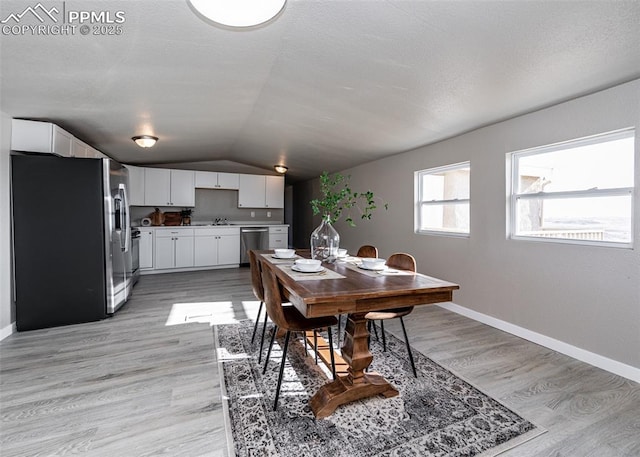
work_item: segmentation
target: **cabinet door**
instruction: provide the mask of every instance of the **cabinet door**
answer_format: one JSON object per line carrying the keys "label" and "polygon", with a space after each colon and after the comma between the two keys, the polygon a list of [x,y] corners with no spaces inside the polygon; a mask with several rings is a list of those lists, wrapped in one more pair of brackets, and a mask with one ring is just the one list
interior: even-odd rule
{"label": "cabinet door", "polygon": [[186,170],[171,170],[171,189],[170,200],[171,206],[191,207],[195,206],[195,172]]}
{"label": "cabinet door", "polygon": [[78,139],[74,137],[72,140],[72,145],[71,156],[78,158],[88,158],[88,147],[85,143]]}
{"label": "cabinet door", "polygon": [[126,167],[129,173],[129,199],[130,205],[137,206],[145,206],[145,168],[127,165]]}
{"label": "cabinet door", "polygon": [[156,237],[155,244],[155,269],[161,269],[174,268],[175,260],[175,252],[174,237]]}
{"label": "cabinet door", "polygon": [[232,173],[225,173],[221,172],[217,174],[217,188],[224,189],[230,189],[235,190],[239,189],[239,185],[240,175]]}
{"label": "cabinet door", "polygon": [[144,168],[144,200],[146,206],[171,206],[170,194],[171,176],[171,170],[167,169]]}
{"label": "cabinet door", "polygon": [[223,235],[219,237],[218,250],[218,264],[222,265],[229,264],[239,264],[240,260],[240,235]]}
{"label": "cabinet door", "polygon": [[52,153],[65,157],[72,157],[72,146],[73,136],[69,133],[62,129],[55,124],[53,127],[53,143],[52,141],[53,149]]}
{"label": "cabinet door", "polygon": [[195,171],[195,188],[204,188],[213,189],[217,188],[218,183],[217,180],[217,172],[199,171]]}
{"label": "cabinet door", "polygon": [[140,234],[139,253],[140,269],[153,269],[153,230],[141,230]]}
{"label": "cabinet door", "polygon": [[180,236],[175,237],[175,268],[190,267],[194,266],[194,236]]}
{"label": "cabinet door", "polygon": [[217,265],[218,261],[218,241],[216,236],[210,235],[212,236],[194,236],[194,266],[198,267],[205,266],[210,266]]}
{"label": "cabinet door", "polygon": [[265,206],[268,208],[284,208],[284,178],[280,176],[265,176],[266,181],[265,184]]}
{"label": "cabinet door", "polygon": [[261,175],[247,175],[241,174],[239,180],[238,207],[249,208],[265,208],[265,176]]}

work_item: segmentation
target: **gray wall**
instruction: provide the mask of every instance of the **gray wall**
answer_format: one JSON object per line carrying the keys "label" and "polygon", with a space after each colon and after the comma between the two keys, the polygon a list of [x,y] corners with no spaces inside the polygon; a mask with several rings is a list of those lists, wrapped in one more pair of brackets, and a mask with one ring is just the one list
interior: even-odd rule
{"label": "gray wall", "polygon": [[10,191],[10,149],[11,127],[11,118],[4,113],[0,113],[0,340],[12,332],[12,326],[15,319],[15,311],[12,298],[11,275],[11,242]]}
{"label": "gray wall", "polygon": [[[637,246],[640,241],[640,143],[640,79],[617,87],[493,125],[442,142],[344,171],[352,176],[351,185],[356,190],[371,189],[391,204],[389,211],[378,211],[371,222],[360,222],[355,229],[337,223],[342,246],[354,251],[360,244],[375,244],[384,258],[397,251],[409,252],[416,257],[420,272],[458,283],[462,286],[454,295],[454,302],[466,309],[540,335],[554,341],[611,360],[628,368],[637,380],[640,367],[640,251]],[[626,127],[636,127],[635,249],[630,249],[506,240],[507,179],[506,156],[508,152],[601,133]],[[464,161],[471,161],[471,237],[465,238],[413,234],[414,171]],[[314,226],[300,226],[296,229],[310,233]],[[309,200],[306,190],[310,184],[304,184],[304,200]]]}

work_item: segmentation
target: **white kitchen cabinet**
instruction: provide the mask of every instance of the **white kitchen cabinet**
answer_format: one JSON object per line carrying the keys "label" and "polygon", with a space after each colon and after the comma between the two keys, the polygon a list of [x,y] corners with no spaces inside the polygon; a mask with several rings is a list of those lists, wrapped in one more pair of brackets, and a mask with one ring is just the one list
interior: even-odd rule
{"label": "white kitchen cabinet", "polygon": [[145,206],[145,169],[141,167],[126,165],[129,175],[129,203],[133,206]]}
{"label": "white kitchen cabinet", "polygon": [[231,173],[202,171],[201,171],[195,171],[195,188],[222,189],[228,189],[235,190],[239,189],[239,184],[240,174]]}
{"label": "white kitchen cabinet", "polygon": [[155,234],[155,269],[185,268],[194,266],[194,230],[190,228],[157,228]]}
{"label": "white kitchen cabinet", "polygon": [[238,206],[244,208],[284,208],[284,178],[280,176],[248,175],[243,175],[240,175],[240,184],[238,196]]}
{"label": "white kitchen cabinet", "polygon": [[269,249],[288,248],[288,227],[284,226],[269,226]]}
{"label": "white kitchen cabinet", "polygon": [[233,264],[239,264],[240,258],[240,231],[239,227],[208,227],[194,229],[194,266],[199,267]]}
{"label": "white kitchen cabinet", "polygon": [[74,137],[72,139],[71,152],[71,156],[77,158],[88,158],[88,152],[89,146],[85,143],[78,139]]}
{"label": "white kitchen cabinet", "polygon": [[13,119],[12,121],[11,144],[11,149],[17,151],[51,153],[66,157],[72,157],[72,147],[73,135],[54,124],[47,122]]}
{"label": "white kitchen cabinet", "polygon": [[170,206],[191,207],[195,206],[195,172],[188,170],[175,170],[155,168],[144,168],[144,200],[146,206]]}
{"label": "white kitchen cabinet", "polygon": [[154,229],[140,229],[139,252],[139,266],[141,270],[153,269],[154,265],[153,261],[154,251]]}
{"label": "white kitchen cabinet", "polygon": [[280,176],[265,176],[265,208],[284,208],[284,177]]}

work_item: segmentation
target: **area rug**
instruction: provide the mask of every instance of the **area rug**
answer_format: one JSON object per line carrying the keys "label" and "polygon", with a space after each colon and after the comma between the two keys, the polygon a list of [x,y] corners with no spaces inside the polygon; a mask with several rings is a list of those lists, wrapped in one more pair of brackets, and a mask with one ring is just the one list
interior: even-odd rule
{"label": "area rug", "polygon": [[258,365],[259,338],[251,345],[253,322],[247,320],[237,324],[215,326],[217,350],[232,439],[230,451],[238,456],[315,456],[319,457],[426,456],[493,456],[545,432],[417,351],[413,350],[418,379],[413,376],[408,360],[405,343],[386,332],[387,352],[382,352],[382,345],[372,339],[371,351],[375,359],[369,370],[380,373],[401,393],[392,398],[374,397],[341,406],[328,418],[316,420],[308,404],[310,397],[328,380],[329,372],[322,364],[316,365],[311,351],[307,351],[301,340],[290,340],[285,371],[277,411],[272,410],[280,361],[282,354],[279,343],[274,344],[266,374],[262,375],[262,365]]}

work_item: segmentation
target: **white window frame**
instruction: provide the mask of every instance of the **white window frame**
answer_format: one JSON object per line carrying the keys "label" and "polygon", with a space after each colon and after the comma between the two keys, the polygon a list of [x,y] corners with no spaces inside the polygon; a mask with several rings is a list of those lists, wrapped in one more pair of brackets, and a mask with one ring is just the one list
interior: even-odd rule
{"label": "white window frame", "polygon": [[468,204],[470,209],[471,201],[470,197],[465,199],[444,199],[425,201],[421,200],[422,193],[423,176],[441,173],[447,171],[453,171],[459,169],[469,169],[469,175],[471,172],[471,162],[467,161],[454,164],[416,171],[414,173],[414,233],[419,234],[436,235],[470,238],[470,227],[468,231],[439,230],[429,229],[421,229],[421,209],[423,205],[445,205]]}
{"label": "white window frame", "polygon": [[[636,137],[634,128],[629,128],[562,142],[508,153],[506,163],[511,169],[511,177],[509,197],[507,237],[513,240],[523,240],[539,242],[602,246],[632,249],[634,244],[634,193],[638,183],[634,183],[634,187],[628,187],[566,191],[527,193],[516,193],[519,181],[519,159],[528,156],[564,150],[622,139]],[[625,242],[545,237],[520,235],[516,234],[517,222],[517,204],[520,199],[528,200],[539,199],[547,200],[569,198],[611,197],[609,196],[631,196],[631,213],[630,242]],[[634,163],[634,167],[638,165]]]}

